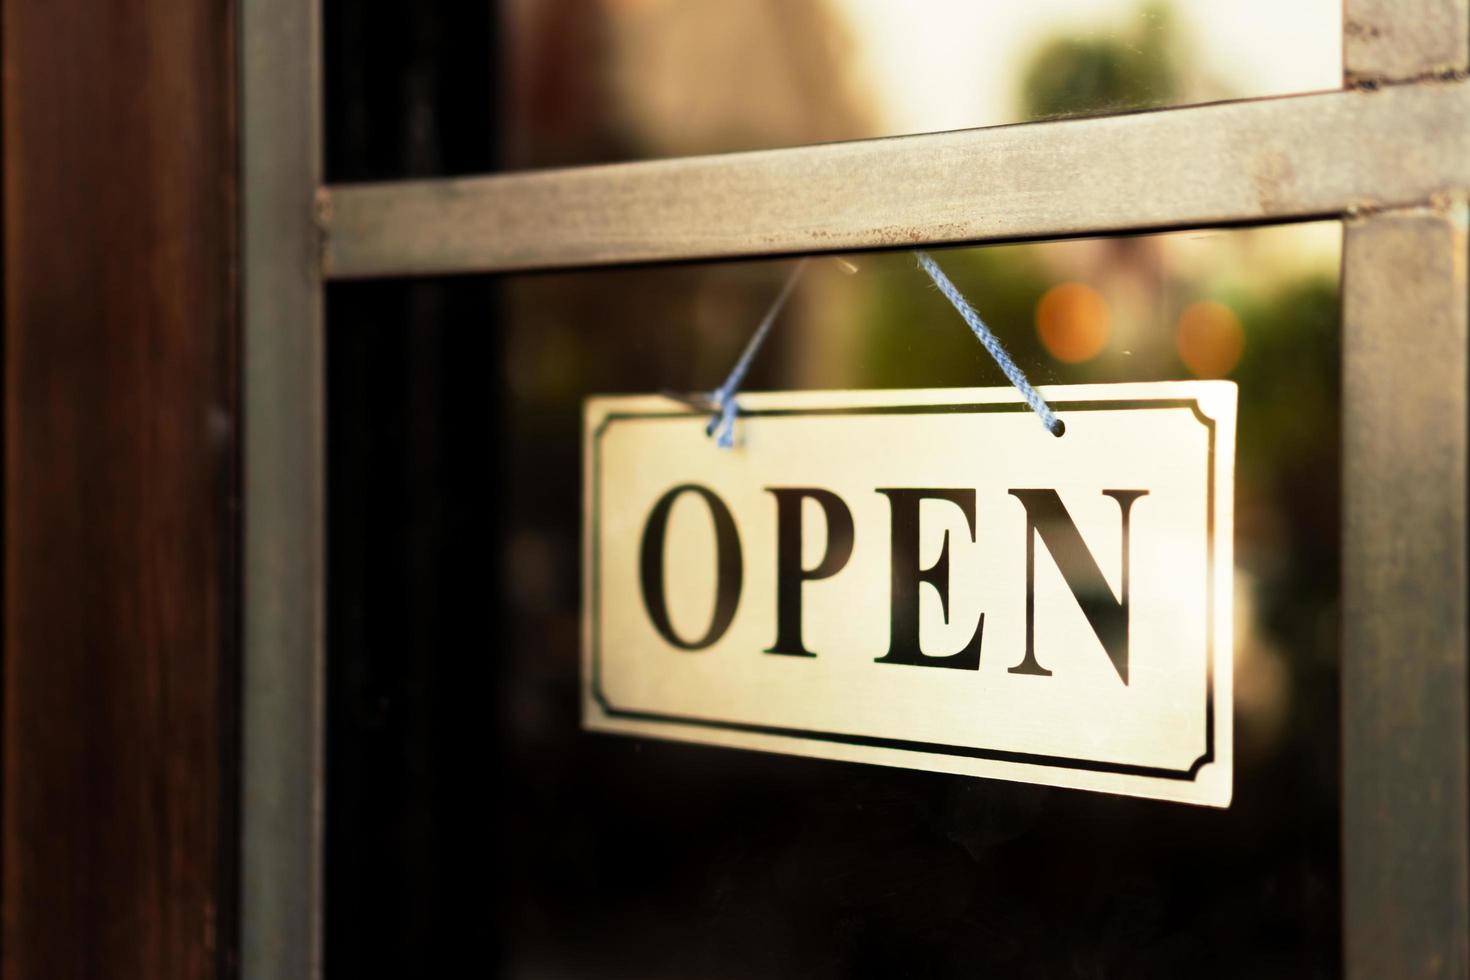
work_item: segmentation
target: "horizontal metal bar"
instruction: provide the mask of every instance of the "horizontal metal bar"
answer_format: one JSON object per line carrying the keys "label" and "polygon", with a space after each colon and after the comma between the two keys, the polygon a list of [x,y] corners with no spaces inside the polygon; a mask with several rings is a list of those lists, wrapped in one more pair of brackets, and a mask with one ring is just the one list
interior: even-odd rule
{"label": "horizontal metal bar", "polygon": [[481,272],[909,246],[913,244],[1034,239],[1220,224],[1279,221],[1422,203],[1439,194],[1470,189],[1470,84],[1431,81],[1370,91],[1346,91],[1123,115],[725,155],[441,180],[334,186],[327,191],[325,273],[334,278]]}

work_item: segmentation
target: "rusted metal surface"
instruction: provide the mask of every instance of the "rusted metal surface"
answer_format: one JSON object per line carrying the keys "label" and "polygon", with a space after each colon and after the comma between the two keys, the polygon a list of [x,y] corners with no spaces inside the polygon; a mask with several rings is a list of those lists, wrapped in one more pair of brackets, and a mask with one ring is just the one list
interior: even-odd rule
{"label": "rusted metal surface", "polygon": [[318,4],[291,0],[256,0],[241,5],[242,67],[242,262],[245,435],[244,445],[242,907],[242,974],[248,980],[315,977],[320,970],[322,777],[322,684],[324,597],[324,363],[319,238],[314,222],[314,196],[320,182],[319,43]]}
{"label": "rusted metal surface", "polygon": [[1349,84],[1385,81],[1404,81],[1464,71],[1470,61],[1470,0],[1346,0],[1344,5],[1343,46],[1345,77]]}
{"label": "rusted metal surface", "polygon": [[1347,224],[1344,255],[1343,418],[1343,824],[1346,961],[1350,978],[1465,977],[1470,966],[1470,861],[1467,857],[1467,631],[1467,318],[1466,209],[1463,202],[1441,208],[1385,213]]}
{"label": "rusted metal surface", "polygon": [[1369,92],[1351,91],[1125,115],[741,154],[470,178],[331,187],[327,201],[326,274],[340,278],[522,269],[1049,237],[1337,215],[1355,209],[1417,204],[1438,193],[1470,186],[1470,84],[1434,83]]}

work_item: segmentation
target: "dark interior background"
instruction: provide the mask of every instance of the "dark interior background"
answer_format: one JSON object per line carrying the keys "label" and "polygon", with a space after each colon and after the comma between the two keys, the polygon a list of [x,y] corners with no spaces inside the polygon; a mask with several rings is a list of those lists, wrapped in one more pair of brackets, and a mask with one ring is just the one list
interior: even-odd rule
{"label": "dark interior background", "polygon": [[[331,976],[420,976],[430,968],[482,964],[491,973],[504,948],[504,813],[510,794],[496,706],[502,688],[496,650],[506,644],[498,543],[504,538],[503,402],[496,390],[503,345],[485,321],[495,308],[494,283],[484,278],[333,285],[327,290],[329,515],[327,891],[325,924]],[[343,181],[486,171],[496,165],[495,21],[491,4],[426,3],[373,5],[328,1],[324,4],[327,180]]]}
{"label": "dark interior background", "polygon": [[[1314,453],[1273,478],[1297,524],[1281,597],[1265,614],[1303,655],[1292,660],[1297,698],[1285,734],[1262,752],[1240,751],[1235,805],[1222,811],[923,773],[584,734],[579,729],[576,681],[580,396],[597,391],[646,391],[705,376],[745,339],[733,333],[713,339],[640,312],[598,310],[616,276],[645,292],[678,293],[678,268],[522,278],[518,294],[554,296],[573,283],[585,300],[564,310],[588,318],[586,339],[559,355],[574,377],[556,401],[519,397],[508,284],[489,277],[333,284],[327,294],[329,367],[329,573],[326,966],[328,977],[418,975],[445,968],[492,976],[633,977],[1018,977],[1335,976],[1340,972],[1336,659],[1337,517],[1335,296],[1290,308],[1325,323],[1306,370],[1328,380],[1310,424]],[[482,172],[501,167],[505,103],[496,12],[489,3],[428,2],[384,7],[326,2],[327,180],[342,181]],[[921,358],[898,381],[910,385],[995,383],[976,354],[948,368]],[[750,388],[778,382],[779,342],[751,376]],[[1273,375],[1241,376],[1242,396],[1273,391]],[[537,548],[524,545],[525,527],[542,529]]]}

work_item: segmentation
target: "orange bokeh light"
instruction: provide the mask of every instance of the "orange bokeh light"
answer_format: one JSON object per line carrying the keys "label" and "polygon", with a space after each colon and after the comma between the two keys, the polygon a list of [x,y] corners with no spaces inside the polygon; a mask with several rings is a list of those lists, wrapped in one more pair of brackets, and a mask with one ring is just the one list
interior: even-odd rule
{"label": "orange bokeh light", "polygon": [[1215,301],[1201,301],[1190,305],[1181,314],[1177,323],[1176,344],[1180,357],[1191,373],[1200,378],[1224,378],[1236,367],[1243,352],[1244,334],[1238,318],[1229,307]]}
{"label": "orange bokeh light", "polygon": [[1110,331],[1110,313],[1106,302],[1096,290],[1080,282],[1067,282],[1052,287],[1038,300],[1035,316],[1037,333],[1044,347],[1057,360],[1067,363],[1080,363],[1096,357],[1106,345]]}

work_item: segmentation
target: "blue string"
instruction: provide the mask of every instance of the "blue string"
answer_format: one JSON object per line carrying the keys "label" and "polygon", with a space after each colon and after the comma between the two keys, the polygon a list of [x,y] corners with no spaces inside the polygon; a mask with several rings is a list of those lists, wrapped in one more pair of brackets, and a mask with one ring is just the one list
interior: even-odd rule
{"label": "blue string", "polygon": [[717,410],[707,427],[707,435],[718,432],[717,445],[721,448],[732,448],[734,423],[738,410],[735,400],[735,395],[743,381],[754,358],[791,293],[806,263],[806,259],[802,259],[795,267],[784,286],[767,312],[723,385],[710,394],[710,401],[717,405]]}
{"label": "blue string", "polygon": [[930,255],[922,250],[914,250],[918,263],[961,316],[1007,378],[1039,417],[1047,430],[1057,437],[1063,434],[1065,426],[1011,358],[999,341],[961,293],[953,284]]}
{"label": "blue string", "polygon": [[[1055,436],[1062,436],[1066,426],[1031,384],[987,325],[926,251],[914,250],[918,263],[961,316],[1006,377],[1040,418],[1045,428]],[[768,333],[788,299],[806,263],[804,258],[797,265],[750,339],[736,364],[723,384],[709,395],[709,400],[717,408],[706,429],[707,435],[715,435],[718,447],[728,449],[734,446],[733,429],[738,410],[735,396]]]}

